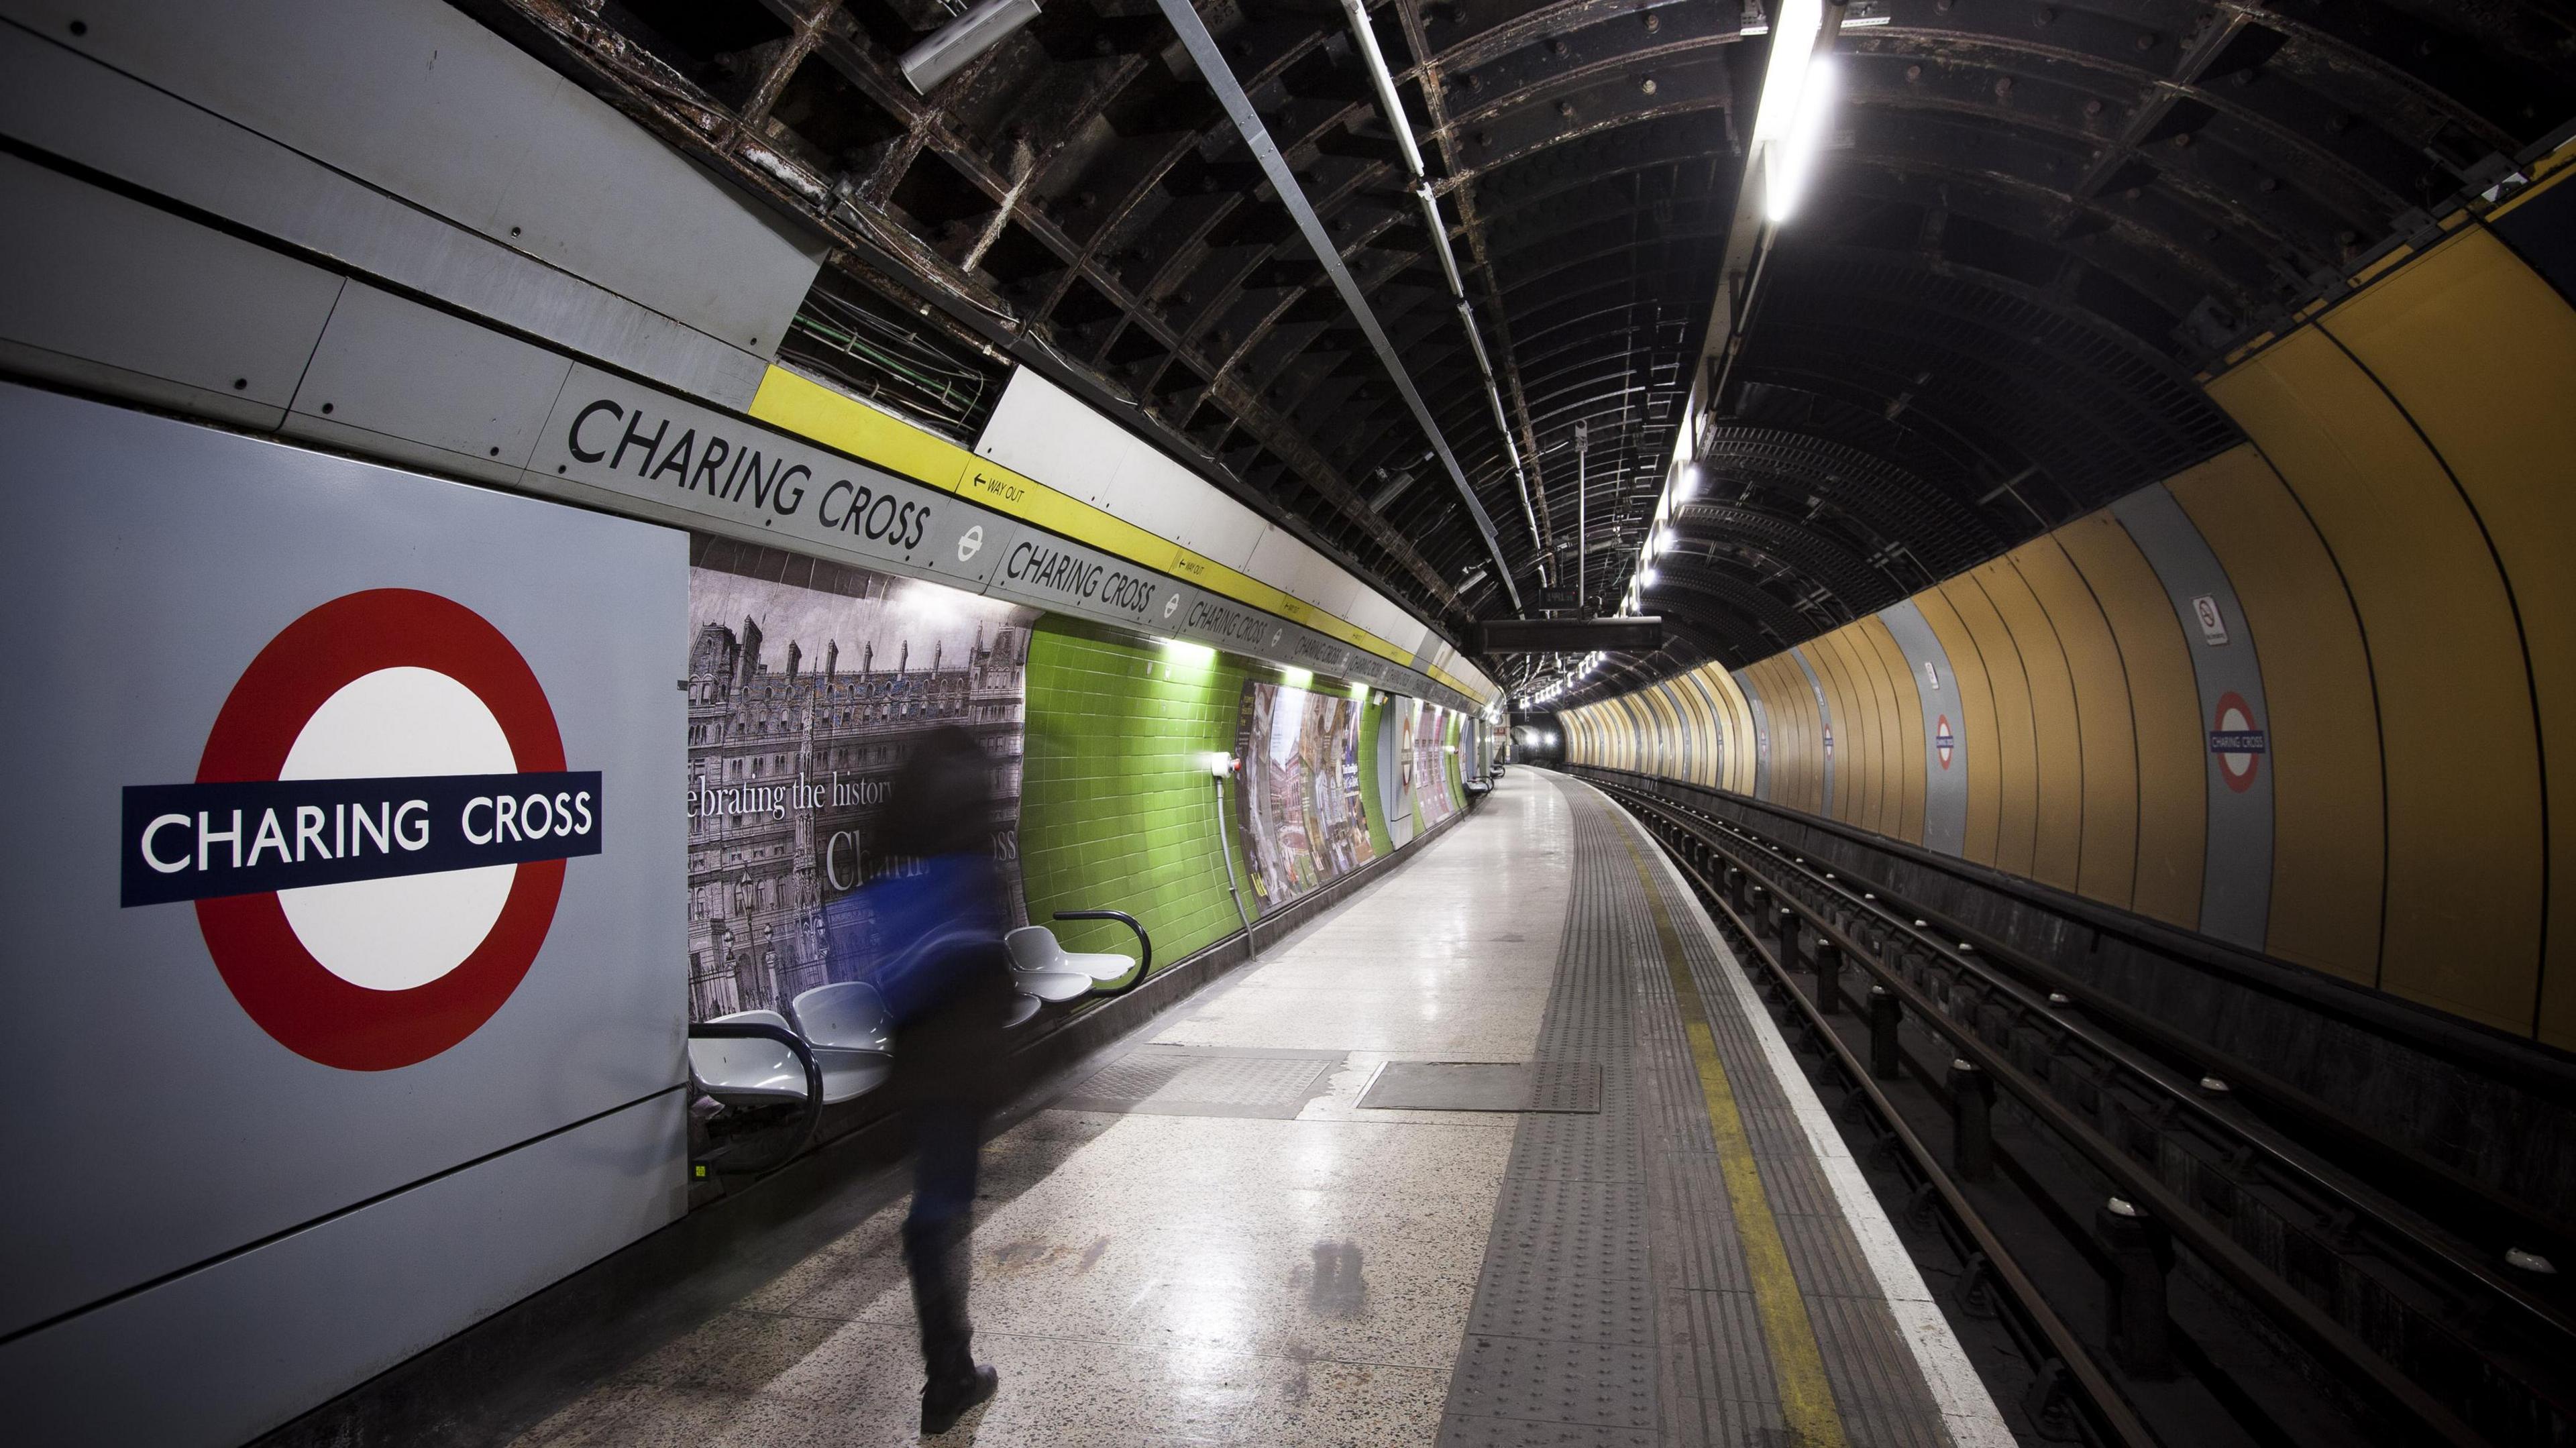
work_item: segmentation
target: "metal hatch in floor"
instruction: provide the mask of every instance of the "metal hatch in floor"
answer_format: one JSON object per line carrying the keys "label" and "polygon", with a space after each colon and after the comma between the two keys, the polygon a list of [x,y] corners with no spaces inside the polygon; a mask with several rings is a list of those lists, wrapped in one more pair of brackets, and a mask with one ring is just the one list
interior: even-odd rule
{"label": "metal hatch in floor", "polygon": [[1600,1064],[1586,1061],[1489,1062],[1400,1061],[1384,1064],[1357,1102],[1359,1109],[1514,1112],[1599,1113],[1603,1099]]}

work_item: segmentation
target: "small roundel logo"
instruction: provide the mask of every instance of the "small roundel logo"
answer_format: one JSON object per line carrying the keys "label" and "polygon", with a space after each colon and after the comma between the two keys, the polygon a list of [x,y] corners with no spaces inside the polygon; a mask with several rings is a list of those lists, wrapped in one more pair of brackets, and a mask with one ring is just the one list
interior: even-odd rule
{"label": "small roundel logo", "polygon": [[293,621],[252,659],[219,710],[192,783],[125,788],[121,904],[134,907],[191,902],[213,964],[242,1008],[276,1041],[310,1060],[348,1070],[386,1070],[414,1064],[454,1047],[495,1015],[527,975],[551,927],[570,858],[599,853],[604,817],[600,774],[569,770],[552,706],[526,660],[497,628],[467,607],[427,591],[381,588],[337,597]]}
{"label": "small roundel logo", "polygon": [[2244,793],[2253,787],[2268,743],[2265,731],[2257,724],[2252,708],[2240,694],[2229,690],[2220,696],[2214,711],[2207,747],[2218,763],[2220,778],[2232,792]]}
{"label": "small roundel logo", "polygon": [[1939,766],[1945,770],[1950,768],[1955,754],[1956,740],[1949,721],[1946,714],[1937,717],[1934,740]]}

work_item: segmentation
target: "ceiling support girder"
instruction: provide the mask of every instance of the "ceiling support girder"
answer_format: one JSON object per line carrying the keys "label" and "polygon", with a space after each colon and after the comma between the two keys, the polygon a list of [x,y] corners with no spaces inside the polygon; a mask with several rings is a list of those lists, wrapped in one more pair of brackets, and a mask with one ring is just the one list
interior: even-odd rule
{"label": "ceiling support girder", "polygon": [[1458,491],[1499,571],[1498,576],[1516,613],[1522,608],[1510,566],[1501,550],[1490,519],[1382,327],[1254,107],[1233,74],[1216,41],[1188,0],[1158,0],[1159,7],[1181,38],[1185,48],[1259,164],[1427,436]]}

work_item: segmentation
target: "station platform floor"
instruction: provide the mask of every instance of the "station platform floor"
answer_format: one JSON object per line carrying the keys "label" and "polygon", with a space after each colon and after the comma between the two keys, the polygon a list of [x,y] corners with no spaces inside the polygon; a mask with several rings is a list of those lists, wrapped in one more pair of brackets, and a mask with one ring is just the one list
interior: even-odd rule
{"label": "station platform floor", "polygon": [[[1997,1445],[2014,1440],[1787,1047],[1699,907],[1642,833],[1587,784],[1516,768],[1482,807],[1408,863],[1171,1013],[987,1146],[972,1269],[977,1356],[1000,1368],[999,1396],[935,1442],[945,1445],[1816,1445]],[[585,1391],[518,1439],[523,1446],[915,1444],[920,1368],[898,1242],[899,1198],[702,1324]],[[1548,1111],[1371,1109],[1358,1104],[1388,1062],[1536,1062]]]}

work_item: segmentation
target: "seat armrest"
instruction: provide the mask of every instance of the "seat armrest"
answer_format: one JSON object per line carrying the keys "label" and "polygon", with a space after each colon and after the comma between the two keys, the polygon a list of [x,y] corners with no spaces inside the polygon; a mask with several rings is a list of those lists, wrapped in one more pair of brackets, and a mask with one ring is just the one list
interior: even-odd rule
{"label": "seat armrest", "polygon": [[1135,935],[1139,946],[1140,955],[1134,975],[1127,984],[1114,989],[1094,992],[1103,999],[1123,994],[1141,985],[1150,972],[1152,961],[1152,946],[1146,930],[1132,914],[1115,910],[1071,910],[1055,912],[1052,918],[1058,921],[1103,919],[1121,922]]}
{"label": "seat armrest", "polygon": [[690,1039],[766,1039],[783,1044],[797,1057],[803,1068],[807,1084],[806,1107],[801,1124],[788,1145],[770,1159],[753,1166],[724,1165],[713,1168],[731,1174],[763,1174],[785,1164],[801,1152],[815,1131],[824,1101],[821,1071],[810,1046],[786,1026],[754,1021],[709,1021],[689,1023],[686,1033]]}

